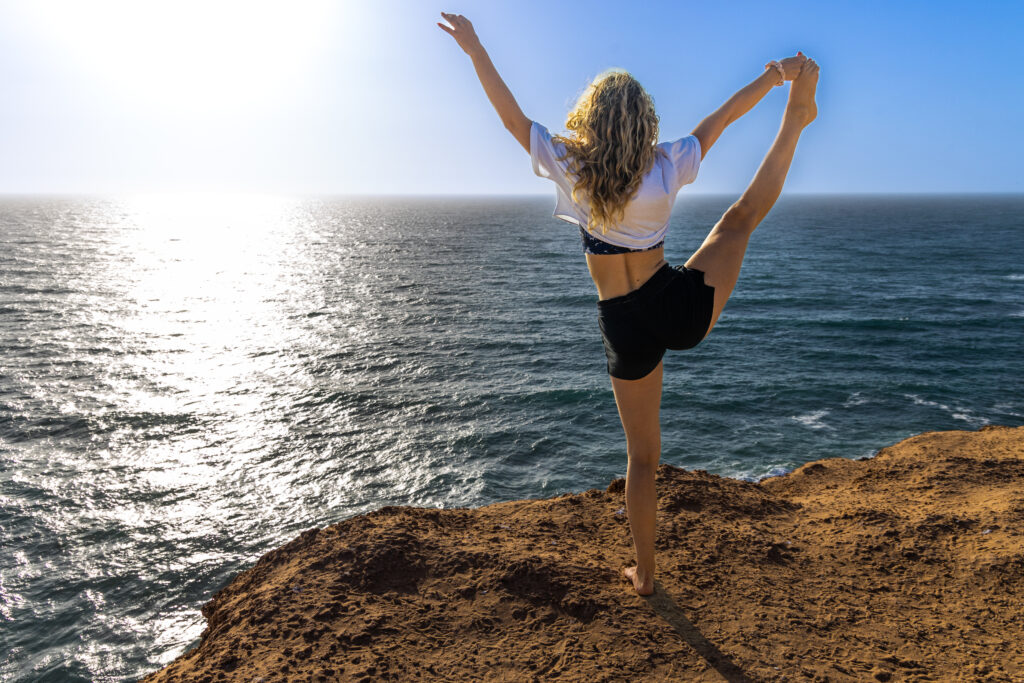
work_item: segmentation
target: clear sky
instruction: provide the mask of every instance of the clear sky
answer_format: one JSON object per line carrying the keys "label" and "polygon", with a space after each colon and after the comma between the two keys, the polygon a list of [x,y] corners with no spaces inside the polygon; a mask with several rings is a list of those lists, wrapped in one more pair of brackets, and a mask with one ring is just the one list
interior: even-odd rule
{"label": "clear sky", "polygon": [[[661,120],[661,141],[686,135],[706,115],[761,72],[766,61],[802,51],[820,63],[819,115],[800,141],[785,192],[1024,192],[1024,39],[1024,2],[885,1],[881,2],[566,2],[467,0],[436,6],[421,0],[294,0],[287,2],[224,0],[0,0],[0,193],[103,193],[206,190],[314,194],[554,193],[550,182],[532,175],[528,155],[502,127],[475,76],[470,60],[436,24],[441,10],[467,15],[526,115],[559,132],[574,98],[594,75],[611,65],[629,69],[652,94]],[[779,126],[786,86],[771,91],[753,111],[728,129],[705,160],[692,193],[740,192],[750,180]]]}

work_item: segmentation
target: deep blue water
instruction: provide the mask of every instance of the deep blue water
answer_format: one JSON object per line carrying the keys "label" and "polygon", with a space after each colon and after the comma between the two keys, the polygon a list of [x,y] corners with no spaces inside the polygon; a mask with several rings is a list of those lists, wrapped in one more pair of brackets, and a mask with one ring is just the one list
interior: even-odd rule
{"label": "deep blue water", "polygon": [[[325,201],[195,197],[145,200],[0,200],[0,679],[6,681],[129,681],[161,666],[194,645],[204,627],[199,607],[256,558],[312,526],[323,526],[383,505],[468,506],[603,487],[625,472],[626,456],[596,321],[596,299],[574,226],[551,218],[552,198],[372,198]],[[784,196],[754,234],[737,288],[711,336],[694,350],[667,354],[662,408],[663,462],[753,480],[824,457],[857,458],[918,432],[1024,422],[1024,196]],[[734,197],[680,197],[665,249],[670,264],[685,262]]]}

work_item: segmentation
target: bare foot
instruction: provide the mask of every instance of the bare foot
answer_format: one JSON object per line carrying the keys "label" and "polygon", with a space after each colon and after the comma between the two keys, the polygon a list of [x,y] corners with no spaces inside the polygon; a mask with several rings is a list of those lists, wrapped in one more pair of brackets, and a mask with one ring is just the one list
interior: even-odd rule
{"label": "bare foot", "polygon": [[787,105],[786,116],[796,118],[801,124],[805,126],[815,119],[817,112],[817,106],[815,100],[815,93],[818,80],[819,68],[813,59],[808,58],[802,66],[800,73],[792,82]]}
{"label": "bare foot", "polygon": [[643,595],[649,595],[653,593],[653,576],[647,576],[637,577],[637,567],[631,566],[623,569],[623,575],[632,582],[634,587],[638,594]]}

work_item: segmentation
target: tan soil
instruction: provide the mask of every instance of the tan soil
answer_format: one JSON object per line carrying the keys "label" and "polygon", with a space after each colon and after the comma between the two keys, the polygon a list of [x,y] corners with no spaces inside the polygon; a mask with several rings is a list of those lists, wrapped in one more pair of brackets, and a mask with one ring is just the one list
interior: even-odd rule
{"label": "tan soil", "polygon": [[322,529],[312,529],[266,555],[213,596],[202,610],[209,623],[198,646],[143,681],[380,681],[384,680],[507,681],[860,681],[1024,680],[1024,427],[991,427],[975,432],[931,432],[912,437],[862,460],[832,459],[808,463],[790,474],[750,483],[664,465],[658,469],[658,569],[654,595],[640,598],[619,571],[633,560],[622,478],[601,489],[547,499],[511,501],[474,509],[432,509],[390,506]]}

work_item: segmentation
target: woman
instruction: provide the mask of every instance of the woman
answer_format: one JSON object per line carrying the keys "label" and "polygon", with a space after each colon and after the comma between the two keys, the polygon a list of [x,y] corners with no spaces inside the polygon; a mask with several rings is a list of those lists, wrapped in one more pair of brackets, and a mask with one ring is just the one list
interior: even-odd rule
{"label": "woman", "polygon": [[[765,71],[700,123],[688,137],[657,145],[658,121],[651,98],[627,72],[612,69],[596,77],[568,117],[567,128],[576,134],[570,138],[552,137],[544,126],[525,117],[484,50],[470,22],[461,15],[441,13],[451,26],[438,23],[472,59],[481,84],[507,129],[531,156],[534,172],[557,183],[556,217],[579,225],[589,271],[598,290],[598,314],[612,387],[627,443],[626,509],[634,541],[637,564],[622,571],[639,595],[653,594],[655,567],[656,470],[660,456],[660,407],[664,350],[693,348],[711,332],[736,283],[749,238],[779,196],[801,132],[816,116],[817,63],[801,54],[766,65]],[[663,240],[677,191],[695,179],[701,161],[725,128],[751,109],[772,87],[793,80],[780,130],[747,190],[728,209],[684,266],[670,267],[664,258]]]}

